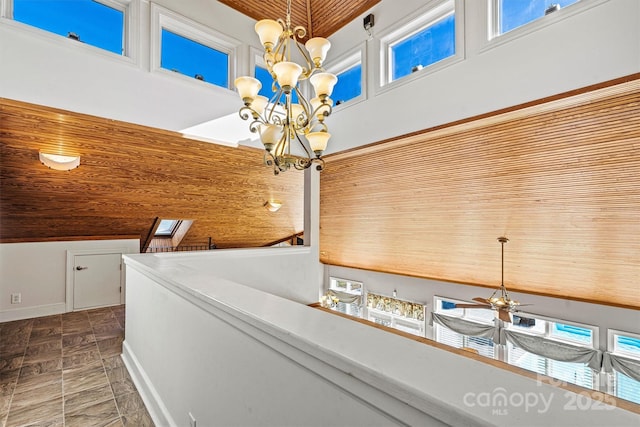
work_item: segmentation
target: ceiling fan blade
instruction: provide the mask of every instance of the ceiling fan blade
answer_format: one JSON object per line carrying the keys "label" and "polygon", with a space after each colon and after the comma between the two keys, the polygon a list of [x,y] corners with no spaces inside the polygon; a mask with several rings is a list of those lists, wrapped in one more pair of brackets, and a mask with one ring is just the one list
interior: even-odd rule
{"label": "ceiling fan blade", "polygon": [[477,302],[485,304],[489,304],[488,299],[480,297],[474,297],[476,298],[472,298],[472,300]]}
{"label": "ceiling fan blade", "polygon": [[505,310],[498,310],[498,318],[504,322],[511,323],[512,321],[509,312]]}
{"label": "ceiling fan blade", "polygon": [[488,304],[480,305],[482,304],[455,304],[455,308],[483,308],[488,309],[492,307]]}

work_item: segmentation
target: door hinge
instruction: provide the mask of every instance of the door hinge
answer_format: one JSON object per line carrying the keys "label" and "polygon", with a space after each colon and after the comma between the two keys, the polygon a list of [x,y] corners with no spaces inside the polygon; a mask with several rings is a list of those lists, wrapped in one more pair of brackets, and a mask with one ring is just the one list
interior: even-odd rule
{"label": "door hinge", "polygon": [[122,288],[120,285],[119,290],[119,292],[122,293]]}
{"label": "door hinge", "polygon": [[119,266],[120,270],[122,270],[122,262]]}

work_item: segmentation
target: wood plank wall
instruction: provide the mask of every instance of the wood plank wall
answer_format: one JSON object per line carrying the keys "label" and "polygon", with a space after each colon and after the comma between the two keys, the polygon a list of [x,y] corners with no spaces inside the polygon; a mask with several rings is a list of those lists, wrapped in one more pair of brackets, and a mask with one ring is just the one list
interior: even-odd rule
{"label": "wood plank wall", "polygon": [[321,177],[321,261],[328,264],[492,287],[500,284],[500,244],[495,240],[502,235],[512,240],[505,246],[505,285],[513,290],[635,308],[640,308],[640,74],[467,121],[421,132],[327,157],[327,166]]}
{"label": "wood plank wall", "polygon": [[[263,165],[262,150],[247,147],[233,148],[186,139],[176,133],[0,98],[0,242],[60,240],[73,236],[138,235],[145,238],[157,217],[168,219],[191,219],[194,223],[181,243],[185,245],[207,244],[210,236],[219,248],[260,246],[303,231],[303,173],[292,170],[275,177],[271,169]],[[39,150],[60,154],[81,154],[81,167],[67,172],[50,170],[38,161]],[[269,212],[262,206],[270,197],[282,201],[284,206],[276,213]]]}

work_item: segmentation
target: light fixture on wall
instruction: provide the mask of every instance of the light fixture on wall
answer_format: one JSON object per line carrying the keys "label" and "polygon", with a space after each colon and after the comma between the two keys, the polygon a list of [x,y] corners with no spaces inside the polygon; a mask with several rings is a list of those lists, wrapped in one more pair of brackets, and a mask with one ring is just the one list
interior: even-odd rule
{"label": "light fixture on wall", "polygon": [[[273,79],[272,87],[275,93],[270,100],[257,94],[262,86],[260,81],[252,77],[239,77],[234,81],[244,105],[239,112],[242,119],[247,120],[252,119],[250,130],[259,134],[266,151],[264,158],[266,165],[272,166],[276,175],[293,167],[300,170],[310,167],[312,163],[317,163],[317,170],[323,170],[324,162],[321,156],[327,145],[330,135],[324,120],[332,111],[332,102],[330,96],[337,81],[336,75],[323,71],[322,64],[330,47],[330,41],[321,37],[312,37],[302,46],[301,42],[307,35],[306,29],[301,26],[291,27],[291,0],[287,0],[286,20],[263,19],[255,24],[255,29],[265,50],[264,55],[264,62]],[[299,81],[308,79],[314,88],[315,98],[307,99],[299,88]],[[292,145],[296,140],[302,148],[299,155],[292,151]],[[302,66],[294,62],[294,58],[301,61]],[[297,97],[297,103],[293,99],[294,93]]]}
{"label": "light fixture on wall", "polygon": [[272,212],[277,212],[282,206],[282,202],[281,202],[274,200],[267,200],[263,206],[269,211]]}
{"label": "light fixture on wall", "polygon": [[41,151],[39,154],[39,160],[46,166],[52,169],[64,171],[68,171],[75,168],[79,167],[80,163],[80,155],[70,156],[47,153]]}

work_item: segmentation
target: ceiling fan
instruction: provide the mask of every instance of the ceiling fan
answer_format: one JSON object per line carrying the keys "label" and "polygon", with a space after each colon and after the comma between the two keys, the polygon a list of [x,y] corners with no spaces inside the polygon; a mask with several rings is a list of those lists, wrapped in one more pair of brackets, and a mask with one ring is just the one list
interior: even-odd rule
{"label": "ceiling fan", "polygon": [[504,244],[510,241],[505,237],[500,237],[497,239],[501,244],[501,272],[502,270],[501,284],[500,288],[496,289],[489,298],[477,297],[472,299],[480,304],[456,304],[455,308],[477,308],[492,309],[497,311],[499,320],[510,323],[511,319],[510,313],[516,312],[518,307],[523,306],[517,301],[511,299],[504,285]]}

